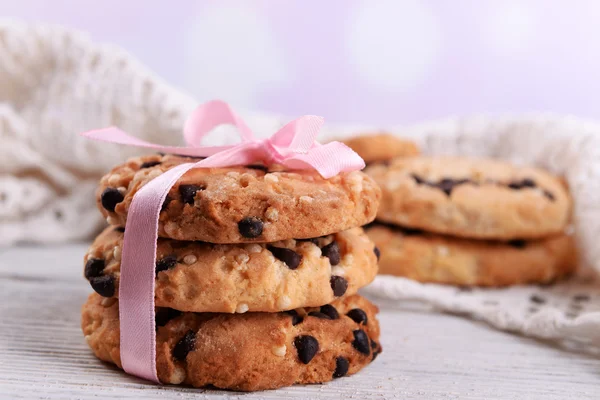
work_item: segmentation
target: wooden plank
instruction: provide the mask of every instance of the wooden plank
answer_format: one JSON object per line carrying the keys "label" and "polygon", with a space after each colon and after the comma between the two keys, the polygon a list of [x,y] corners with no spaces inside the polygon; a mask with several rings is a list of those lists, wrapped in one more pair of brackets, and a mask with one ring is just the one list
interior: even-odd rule
{"label": "wooden plank", "polygon": [[0,385],[0,398],[90,399],[95,398],[202,399],[231,398],[258,399],[340,399],[392,399],[396,398],[445,399],[524,398],[533,399],[596,398],[600,397],[600,360],[591,356],[569,352],[532,340],[496,331],[484,325],[448,315],[434,314],[415,304],[396,304],[380,301],[383,352],[373,364],[355,376],[340,379],[328,384],[303,386],[250,394],[174,387],[158,387],[126,375],[117,369],[94,358],[84,340],[79,327],[80,307],[90,290],[81,273],[81,260],[86,244],[41,248],[22,247],[0,251]]}

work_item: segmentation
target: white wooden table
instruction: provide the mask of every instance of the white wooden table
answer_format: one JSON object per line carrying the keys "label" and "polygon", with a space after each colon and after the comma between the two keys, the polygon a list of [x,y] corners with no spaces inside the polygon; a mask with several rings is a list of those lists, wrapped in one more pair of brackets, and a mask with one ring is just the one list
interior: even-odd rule
{"label": "white wooden table", "polygon": [[0,248],[0,398],[87,399],[95,398],[194,399],[233,398],[256,399],[413,399],[600,399],[600,359],[586,355],[571,353],[549,345],[494,330],[484,325],[457,317],[430,312],[417,305],[384,304],[380,301],[383,352],[374,363],[356,375],[322,385],[297,386],[285,389],[247,394],[232,392],[174,387],[159,387],[126,375],[117,369],[96,359],[87,347],[80,330],[80,308],[91,289],[82,276],[82,257],[87,248],[86,244],[64,246]]}

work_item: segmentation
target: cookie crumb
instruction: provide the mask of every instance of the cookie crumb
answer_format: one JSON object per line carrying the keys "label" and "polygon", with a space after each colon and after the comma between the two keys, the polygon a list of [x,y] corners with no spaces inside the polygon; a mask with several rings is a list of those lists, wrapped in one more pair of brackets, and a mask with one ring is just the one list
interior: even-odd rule
{"label": "cookie crumb", "polygon": [[236,313],[241,313],[239,314],[246,313],[249,309],[249,308],[248,304],[244,303],[241,303],[237,305],[236,309]]}
{"label": "cookie crumb", "polygon": [[122,254],[122,250],[121,246],[115,246],[113,250],[113,258],[117,261],[121,261]]}
{"label": "cookie crumb", "polygon": [[188,265],[189,265],[193,264],[197,262],[197,258],[196,256],[192,254],[188,254],[183,258],[183,262]]}
{"label": "cookie crumb", "polygon": [[170,376],[169,381],[168,383],[173,384],[180,384],[184,381],[186,376],[185,371],[185,369],[178,366],[176,366],[174,370],[172,375]]}
{"label": "cookie crumb", "polygon": [[250,244],[245,247],[246,251],[251,254],[256,254],[261,252],[262,250],[262,246],[258,244]]}
{"label": "cookie crumb", "polygon": [[308,196],[301,196],[299,199],[300,202],[307,203],[309,204],[313,202],[314,199],[312,197]]}
{"label": "cookie crumb", "polygon": [[286,355],[287,349],[286,345],[281,345],[283,346],[273,346],[272,349],[272,353],[277,356],[282,357],[283,357]]}
{"label": "cookie crumb", "polygon": [[332,273],[332,275],[339,276],[344,276],[345,274],[345,269],[341,266],[334,266],[331,271]]}
{"label": "cookie crumb", "polygon": [[273,207],[270,207],[266,210],[265,215],[266,219],[270,222],[277,222],[278,220],[278,216],[279,214],[277,209]]}
{"label": "cookie crumb", "polygon": [[440,256],[447,256],[449,253],[449,249],[445,246],[437,246],[436,249],[437,254]]}
{"label": "cookie crumb", "polygon": [[271,173],[269,173],[264,176],[264,181],[266,182],[275,183],[279,182],[279,180],[277,176]]}
{"label": "cookie crumb", "polygon": [[235,259],[238,264],[243,264],[247,263],[250,259],[250,258],[247,254],[243,254],[243,253],[235,256]]}
{"label": "cookie crumb", "polygon": [[285,296],[281,296],[277,301],[277,304],[278,308],[283,310],[289,308],[291,304],[291,300],[288,296],[284,295]]}

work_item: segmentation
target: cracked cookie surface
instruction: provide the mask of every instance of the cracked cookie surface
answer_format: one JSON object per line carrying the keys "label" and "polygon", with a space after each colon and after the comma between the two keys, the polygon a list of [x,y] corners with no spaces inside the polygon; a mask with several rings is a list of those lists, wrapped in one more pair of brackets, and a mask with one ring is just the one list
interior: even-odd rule
{"label": "cracked cookie surface", "polygon": [[[354,228],[342,232],[308,240],[289,240],[265,244],[214,244],[203,242],[185,242],[159,238],[157,245],[155,296],[156,305],[186,311],[240,313],[251,311],[273,312],[309,306],[316,306],[329,303],[341,295],[350,295],[373,280],[377,272],[377,261],[373,243],[365,234],[362,228]],[[84,258],[85,267],[84,274],[96,292],[106,297],[118,296],[118,291],[123,238],[123,229],[109,227],[97,237]]]}
{"label": "cracked cookie surface", "polygon": [[381,254],[380,263],[380,274],[385,274],[405,277],[422,282],[428,282],[466,286],[501,286],[532,283],[549,283],[574,271],[577,264],[576,250],[574,238],[566,234],[562,234],[549,238],[529,241],[519,240],[505,242],[463,239],[397,228],[375,223],[366,228],[366,232],[375,243]]}
{"label": "cracked cookie surface", "polygon": [[382,188],[382,198],[377,217],[379,221],[432,232],[468,238],[493,239],[506,240],[540,238],[561,233],[567,225],[570,217],[571,201],[569,194],[559,179],[540,169],[514,166],[503,162],[493,160],[452,157],[414,157],[394,159],[389,165],[372,165],[365,170]]}
{"label": "cracked cookie surface", "polygon": [[[359,171],[343,173],[326,180],[313,170],[283,171],[281,166],[250,165],[246,166],[190,170],[174,184],[162,206],[158,231],[159,236],[180,240],[197,240],[218,243],[272,242],[294,238],[311,238],[330,234],[368,223],[374,219],[381,194],[380,189],[370,177]],[[180,164],[198,161],[192,158],[172,155],[152,155],[133,158],[115,168],[102,178],[97,193],[97,206],[111,225],[125,226],[128,210],[134,196],[143,185],[164,172]]]}
{"label": "cracked cookie surface", "polygon": [[[382,350],[379,340],[379,325],[376,319],[377,307],[361,296],[353,295],[336,301],[327,306],[274,313],[219,314],[215,313],[184,313],[172,312],[168,318],[159,318],[167,309],[157,309],[157,341],[156,348],[157,374],[162,383],[191,385],[197,387],[212,385],[219,388],[250,391],[278,388],[295,384],[320,383],[355,373],[371,362]],[[121,369],[118,300],[104,298],[95,293],[90,295],[82,310],[82,329],[88,344],[98,359],[116,364]]]}

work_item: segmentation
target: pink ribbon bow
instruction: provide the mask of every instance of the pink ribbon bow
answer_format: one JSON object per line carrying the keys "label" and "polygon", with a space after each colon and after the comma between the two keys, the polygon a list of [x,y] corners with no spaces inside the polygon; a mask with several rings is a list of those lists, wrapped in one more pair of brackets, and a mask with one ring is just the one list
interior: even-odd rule
{"label": "pink ribbon bow", "polygon": [[[269,138],[262,140],[256,139],[249,128],[240,117],[233,112],[227,103],[220,101],[212,101],[198,107],[186,122],[184,129],[184,137],[189,147],[161,146],[138,139],[114,127],[82,133],[83,137],[114,143],[148,148],[167,153],[208,158],[197,162],[181,164],[160,175],[146,184],[136,193],[129,207],[122,252],[119,293],[120,351],[122,366],[126,372],[159,383],[156,371],[156,351],[154,287],[158,222],[161,207],[168,192],[181,176],[193,168],[209,168],[251,164],[258,161],[268,164],[277,163],[292,169],[314,169],[326,179],[345,171],[359,170],[365,167],[364,160],[343,143],[333,142],[323,145],[314,141],[324,121],[322,117],[304,116],[290,122]],[[238,145],[201,147],[201,140],[210,131],[220,124],[232,124],[238,128],[242,141]]]}

